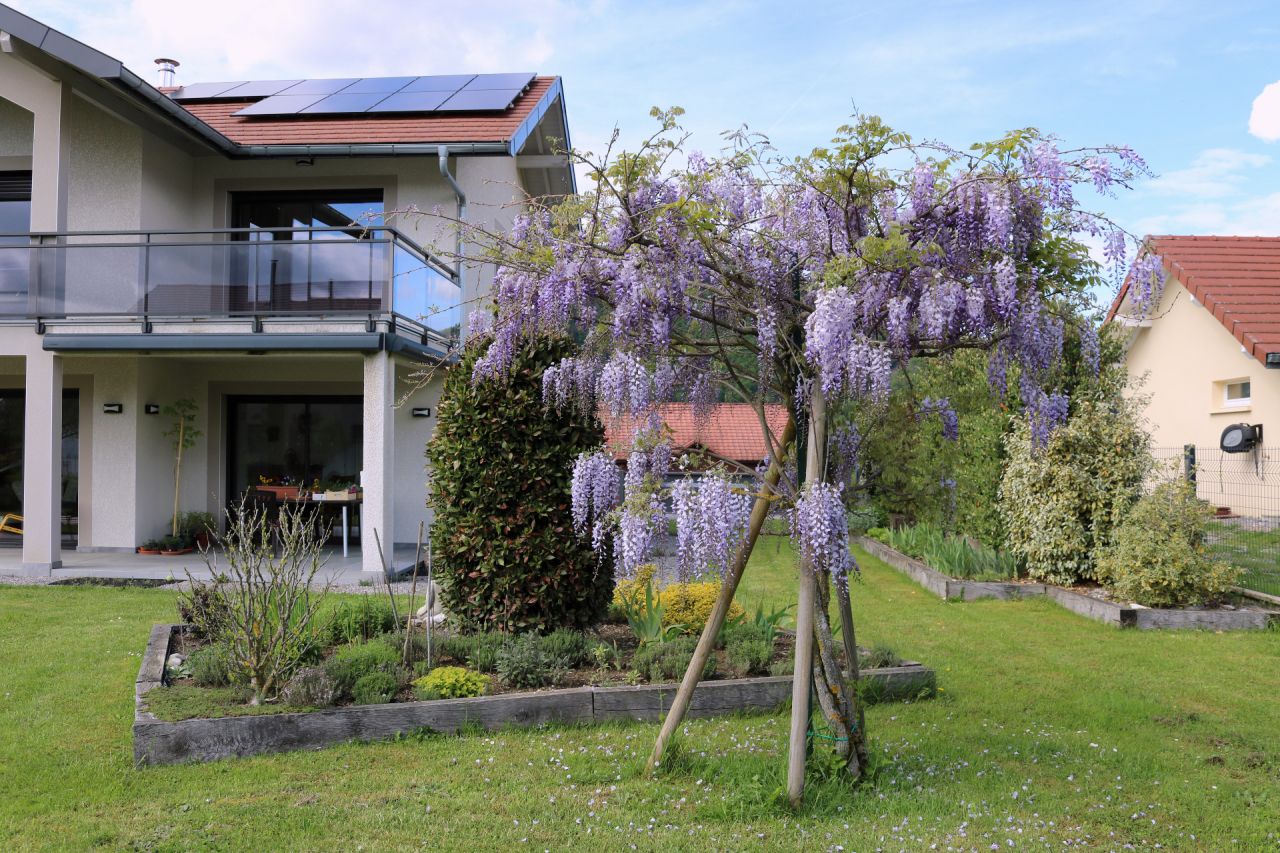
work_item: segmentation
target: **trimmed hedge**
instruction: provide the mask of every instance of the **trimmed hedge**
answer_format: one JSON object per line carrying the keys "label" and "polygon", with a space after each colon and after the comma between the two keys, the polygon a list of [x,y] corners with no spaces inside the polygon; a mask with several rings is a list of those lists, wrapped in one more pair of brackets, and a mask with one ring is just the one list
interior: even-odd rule
{"label": "trimmed hedge", "polygon": [[544,369],[576,351],[568,340],[543,340],[528,346],[505,378],[474,382],[472,369],[487,340],[473,343],[446,376],[435,431],[426,453],[432,470],[429,503],[436,515],[431,535],[443,605],[464,630],[549,631],[559,627],[586,628],[604,618],[612,591],[612,567],[573,531],[570,494],[571,464],[579,453],[601,446],[605,432],[594,412],[550,409],[542,403],[541,379]]}

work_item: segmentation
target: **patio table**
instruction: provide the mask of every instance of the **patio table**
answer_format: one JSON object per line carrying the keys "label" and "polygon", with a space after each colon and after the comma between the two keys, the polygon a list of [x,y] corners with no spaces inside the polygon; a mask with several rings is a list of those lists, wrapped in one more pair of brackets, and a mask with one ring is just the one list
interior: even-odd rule
{"label": "patio table", "polygon": [[[344,558],[348,556],[349,550],[350,528],[350,507],[362,504],[362,492],[348,493],[341,497],[327,497],[322,493],[319,498],[310,493],[300,493],[283,497],[282,499],[299,503],[307,502],[321,504],[332,504],[339,505],[341,509],[342,529],[342,552]],[[268,489],[258,489],[261,491],[275,493]]]}

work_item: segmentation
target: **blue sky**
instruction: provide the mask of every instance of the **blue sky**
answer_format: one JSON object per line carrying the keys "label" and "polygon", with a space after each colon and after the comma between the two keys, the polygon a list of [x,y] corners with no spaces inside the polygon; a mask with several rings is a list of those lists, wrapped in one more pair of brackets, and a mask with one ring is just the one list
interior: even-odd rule
{"label": "blue sky", "polygon": [[564,76],[574,144],[598,150],[616,124],[629,143],[651,130],[650,106],[681,105],[696,148],[717,150],[721,131],[743,125],[767,135],[782,153],[801,153],[826,141],[856,106],[919,138],[938,138],[956,145],[993,137],[1012,127],[1034,126],[1061,135],[1067,145],[1128,143],[1144,155],[1160,177],[1119,198],[1098,203],[1133,232],[1280,234],[1280,144],[1261,137],[1280,137],[1280,84],[1262,99],[1250,133],[1251,109],[1265,87],[1280,80],[1280,3],[1135,0],[1128,2],[895,2],[891,3],[635,2],[536,0],[370,4],[363,15],[339,0],[236,0],[199,4],[160,0],[102,3],[31,0],[14,6],[117,57],[150,80],[156,55],[180,59],[180,81],[524,70]]}

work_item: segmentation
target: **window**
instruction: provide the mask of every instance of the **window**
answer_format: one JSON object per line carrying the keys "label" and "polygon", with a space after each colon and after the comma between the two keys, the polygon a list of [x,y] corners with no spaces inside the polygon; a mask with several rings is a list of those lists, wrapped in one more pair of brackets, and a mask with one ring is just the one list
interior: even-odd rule
{"label": "window", "polygon": [[1251,383],[1248,379],[1223,383],[1224,389],[1223,405],[1229,407],[1245,406],[1251,404]]}
{"label": "window", "polygon": [[29,246],[31,196],[31,172],[6,172],[0,171],[0,315],[24,315],[27,309],[28,273],[31,261]]}

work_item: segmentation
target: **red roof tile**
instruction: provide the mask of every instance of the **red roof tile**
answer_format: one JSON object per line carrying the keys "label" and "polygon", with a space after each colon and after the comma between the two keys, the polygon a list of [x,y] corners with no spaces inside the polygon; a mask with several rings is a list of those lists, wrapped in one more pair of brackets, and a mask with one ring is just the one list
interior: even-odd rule
{"label": "red roof tile", "polygon": [[[1166,271],[1200,301],[1252,356],[1264,364],[1267,352],[1280,352],[1280,237],[1153,236],[1148,238],[1146,246],[1163,259]],[[1127,280],[1111,306],[1107,319],[1113,318],[1127,294]]]}
{"label": "red roof tile", "polygon": [[[695,420],[691,403],[670,403],[659,406],[664,425],[670,436],[673,450],[676,455],[691,448],[702,448],[719,457],[743,464],[757,464],[768,456],[768,448],[757,413],[751,405],[743,403],[717,404],[705,424],[699,425]],[[637,427],[636,419],[626,416],[616,419],[604,416],[607,445],[618,459],[625,458]],[[770,431],[777,437],[781,435],[787,420],[787,409],[781,405],[766,405],[765,412]]]}
{"label": "red roof tile", "polygon": [[508,142],[555,81],[556,77],[538,77],[507,111],[500,114],[455,114],[441,113],[391,116],[370,114],[356,114],[339,117],[292,116],[284,117],[241,117],[232,115],[254,101],[228,101],[180,103],[186,110],[231,140],[241,145],[277,145],[398,143]]}

